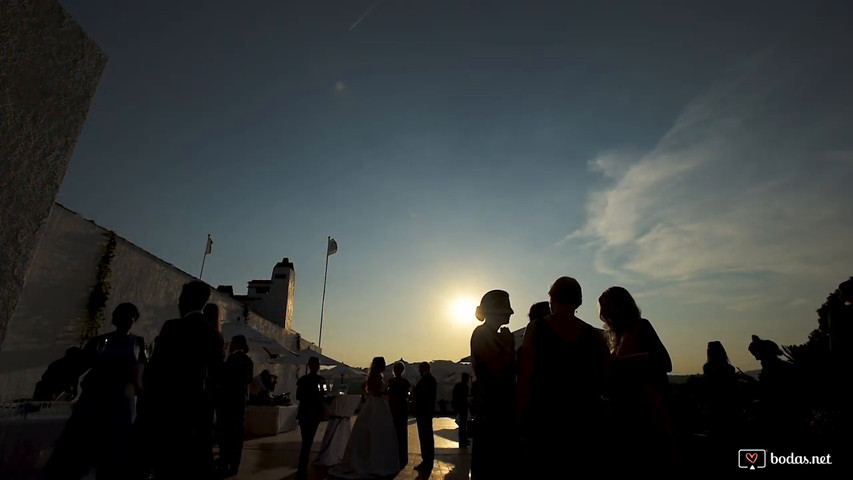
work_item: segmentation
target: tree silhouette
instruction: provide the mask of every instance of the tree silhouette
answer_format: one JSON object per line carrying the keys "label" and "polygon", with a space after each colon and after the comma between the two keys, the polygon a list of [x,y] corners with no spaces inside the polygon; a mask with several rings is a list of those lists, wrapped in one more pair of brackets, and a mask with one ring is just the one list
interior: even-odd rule
{"label": "tree silhouette", "polygon": [[828,295],[826,300],[816,311],[818,315],[818,327],[810,333],[806,342],[799,345],[791,345],[783,346],[783,351],[789,356],[805,382],[804,389],[807,394],[807,399],[811,412],[812,435],[819,441],[826,441],[833,436],[834,425],[837,421],[837,413],[832,401],[833,389],[833,370],[830,345],[830,317],[838,312],[844,306],[839,290],[837,289]]}
{"label": "tree silhouette", "polygon": [[812,405],[816,408],[825,406],[828,399],[831,370],[829,332],[829,315],[844,303],[841,300],[839,291],[837,289],[828,295],[826,300],[816,311],[818,315],[818,328],[811,331],[806,342],[799,345],[783,345],[783,350],[795,365],[806,382]]}

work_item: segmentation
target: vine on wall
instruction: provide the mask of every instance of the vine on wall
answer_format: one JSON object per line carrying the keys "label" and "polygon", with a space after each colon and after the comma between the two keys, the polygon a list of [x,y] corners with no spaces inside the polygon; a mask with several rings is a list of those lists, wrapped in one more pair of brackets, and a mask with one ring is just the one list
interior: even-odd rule
{"label": "vine on wall", "polygon": [[111,286],[109,280],[111,270],[110,266],[115,254],[115,250],[117,243],[117,237],[114,231],[110,231],[106,234],[108,239],[102,256],[98,264],[95,283],[87,303],[87,314],[84,320],[81,332],[81,345],[85,344],[89,339],[97,335],[105,318],[104,310],[111,291]]}

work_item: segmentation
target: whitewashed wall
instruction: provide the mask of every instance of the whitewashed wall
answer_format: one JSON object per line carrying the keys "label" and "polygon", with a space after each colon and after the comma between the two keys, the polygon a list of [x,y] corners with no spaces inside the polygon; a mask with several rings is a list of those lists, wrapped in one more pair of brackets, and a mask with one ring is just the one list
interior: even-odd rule
{"label": "whitewashed wall", "polygon": [[[107,241],[108,230],[57,204],[49,217],[44,234],[31,266],[16,312],[9,324],[5,340],[0,349],[0,399],[29,397],[48,364],[61,357],[68,347],[80,344],[80,331],[87,301],[96,279],[96,269]],[[140,320],[134,325],[133,332],[143,336],[150,345],[164,322],[179,315],[177,305],[182,285],[195,278],[120,237],[117,242],[109,279],[112,289],[105,308],[106,319],[99,333],[105,333],[114,329],[109,321],[114,307],[123,302],[135,303],[140,312]],[[256,374],[266,367],[280,378],[275,393],[294,392],[297,368],[293,366],[265,364],[267,353],[251,351]],[[250,310],[247,324],[286,347],[296,350],[296,333],[279,327]],[[223,310],[226,322],[243,316],[244,306],[229,296],[214,291],[210,300]]]}
{"label": "whitewashed wall", "polygon": [[90,106],[92,98],[107,60],[105,55],[55,0],[5,1],[0,2],[0,113],[0,212],[0,238],[3,242],[0,251],[0,343],[2,343],[22,291],[42,234]]}
{"label": "whitewashed wall", "polygon": [[34,386],[49,363],[62,356],[67,348],[79,344],[82,321],[86,315],[86,303],[96,277],[96,267],[106,242],[105,231],[56,205],[47,220],[41,241],[34,256],[14,315],[9,323],[0,353],[0,399],[31,395]]}

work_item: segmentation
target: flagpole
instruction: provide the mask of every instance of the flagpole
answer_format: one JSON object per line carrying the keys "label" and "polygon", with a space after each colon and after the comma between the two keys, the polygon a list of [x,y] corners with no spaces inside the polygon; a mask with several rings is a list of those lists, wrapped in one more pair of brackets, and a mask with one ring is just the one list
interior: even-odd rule
{"label": "flagpole", "polygon": [[205,246],[205,252],[203,257],[203,261],[201,266],[201,270],[198,278],[199,278],[200,281],[202,278],[203,271],[207,254],[208,254],[210,242],[210,234],[208,234],[208,238],[206,243]]}
{"label": "flagpole", "polygon": [[327,252],[325,264],[324,275],[324,281],[322,297],[321,308],[320,326],[319,330],[318,343],[318,347],[321,347],[322,335],[323,318],[324,314],[324,308],[326,288],[326,284],[328,268],[329,254],[329,247],[331,238],[329,235],[327,238]]}

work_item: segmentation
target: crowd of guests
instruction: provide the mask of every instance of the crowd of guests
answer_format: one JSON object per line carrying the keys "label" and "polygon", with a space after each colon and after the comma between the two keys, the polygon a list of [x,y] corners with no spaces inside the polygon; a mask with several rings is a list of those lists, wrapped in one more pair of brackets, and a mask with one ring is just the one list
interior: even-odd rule
{"label": "crowd of guests", "polygon": [[[549,290],[550,301],[532,305],[522,346],[517,350],[512,333],[505,326],[514,312],[506,291],[494,290],[484,295],[474,315],[484,323],[472,332],[471,349],[475,381],[469,390],[467,373],[453,389],[453,407],[457,414],[460,448],[468,447],[469,405],[474,429],[470,477],[484,479],[511,478],[521,473],[520,467],[533,478],[549,476],[559,464],[575,470],[577,465],[608,464],[609,469],[627,473],[680,471],[682,461],[671,421],[667,372],[672,370],[671,358],[648,319],[643,318],[634,298],[622,287],[610,287],[599,297],[599,312],[606,329],[597,329],[575,316],[583,300],[580,284],[570,277],[560,277]],[[408,461],[406,422],[409,413],[406,400],[412,391],[422,460],[414,469],[429,472],[433,466],[435,456],[432,425],[436,396],[436,383],[425,361],[419,367],[421,377],[414,389],[402,376],[404,364],[394,365],[394,377],[386,382],[382,376],[386,366],[383,357],[375,357],[363,388],[367,400],[356,420],[342,462],[328,472],[335,478],[393,477]],[[311,373],[299,379],[297,394],[300,404],[299,420],[303,436],[303,446],[299,464],[300,477],[305,477],[311,443],[320,417],[319,364],[311,364]]]}
{"label": "crowd of guests", "polygon": [[[534,477],[544,477],[561,465],[573,470],[578,465],[606,465],[609,470],[625,469],[625,473],[679,471],[681,460],[671,421],[667,373],[672,370],[670,357],[649,320],[645,319],[630,293],[622,287],[610,287],[598,298],[599,312],[606,330],[596,329],[575,315],[582,302],[582,288],[574,278],[562,277],[554,282],[549,292],[550,302],[533,305],[521,347],[517,353],[513,335],[506,326],[513,312],[507,291],[495,290],[485,293],[475,314],[483,323],[473,331],[471,342],[474,375],[472,411],[475,428],[471,464],[471,478],[506,478],[517,474],[521,465]],[[506,452],[522,452],[518,455],[506,455]]]}
{"label": "crowd of guests", "polygon": [[[254,371],[247,340],[242,334],[230,339],[227,360],[224,339],[220,332],[221,312],[217,305],[209,303],[211,288],[200,280],[184,284],[178,301],[179,318],[166,321],[155,340],[150,358],[146,354],[144,339],[129,332],[140,314],[132,303],[122,303],[113,312],[111,319],[116,331],[92,338],[80,352],[73,351],[54,369],[79,375],[88,370],[81,384],[82,391],[42,473],[44,479],[80,479],[94,469],[98,479],[148,479],[152,473],[157,479],[220,478],[236,475],[241,459],[245,410]],[[34,397],[54,399],[58,390],[69,390],[71,381],[55,381],[52,374],[37,385]],[[214,446],[219,443],[219,459],[214,463]]]}
{"label": "crowd of guests", "polygon": [[[595,328],[575,315],[583,300],[580,284],[570,276],[557,279],[548,293],[551,300],[532,305],[521,347],[506,327],[513,312],[507,291],[495,290],[485,293],[475,314],[483,323],[472,334],[471,345],[474,373],[472,412],[475,430],[471,463],[471,478],[502,478],[518,474],[521,466],[534,477],[543,477],[563,466],[586,464],[606,465],[611,472],[621,475],[683,471],[689,461],[702,460],[709,470],[735,468],[735,453],[749,444],[777,452],[823,455],[839,453],[850,430],[850,390],[840,381],[851,370],[850,333],[853,322],[853,278],[840,284],[826,324],[827,362],[817,364],[829,370],[824,382],[805,377],[819,373],[799,365],[775,342],[753,335],[748,349],[762,367],[757,380],[733,368],[721,341],[709,342],[698,394],[701,412],[691,412],[705,419],[704,433],[679,431],[676,408],[683,408],[683,399],[675,403],[667,374],[672,371],[672,360],[649,320],[643,317],[634,297],[623,287],[610,287],[598,297],[598,310],[604,329]],[[831,433],[816,439],[814,424],[821,421],[820,415],[831,416]],[[814,389],[827,392],[828,401],[816,402]],[[702,445],[709,447],[697,455],[697,436],[705,436]],[[501,455],[511,450],[521,455]]]}
{"label": "crowd of guests", "polygon": [[[352,428],[341,462],[328,472],[334,478],[346,479],[385,478],[395,475],[408,464],[408,422],[411,400],[417,427],[422,460],[414,469],[419,471],[428,472],[433,469],[435,456],[433,421],[437,392],[437,382],[430,372],[431,368],[429,362],[422,362],[419,366],[420,378],[414,387],[403,376],[406,366],[402,363],[396,363],[393,368],[393,377],[386,381],[383,376],[386,366],[385,358],[380,356],[373,359],[363,386],[364,402]],[[298,465],[297,478],[307,478],[311,446],[323,413],[324,394],[321,386],[325,384],[324,378],[318,374],[319,362],[316,357],[310,357],[308,365],[309,373],[299,378],[297,385],[297,398],[299,402],[298,419],[302,437],[302,445]]]}
{"label": "crowd of guests", "polygon": [[[474,316],[484,323],[473,330],[470,343],[475,380],[469,390],[467,373],[454,388],[452,404],[457,414],[460,447],[466,448],[472,435],[471,478],[508,478],[524,472],[536,478],[551,474],[561,465],[571,469],[580,464],[603,465],[616,474],[683,471],[685,455],[673,422],[673,402],[667,374],[672,371],[671,356],[627,289],[614,285],[598,297],[598,310],[604,329],[595,328],[575,315],[583,300],[581,285],[571,277],[560,277],[550,286],[548,302],[535,303],[528,312],[529,321],[520,347],[506,326],[514,313],[507,291],[493,289],[483,296]],[[267,372],[254,379],[247,339],[239,334],[231,339],[226,360],[219,307],[208,303],[212,291],[200,280],[184,284],[178,306],[181,317],[164,322],[149,359],[143,338],[130,332],[140,313],[130,302],[117,306],[112,315],[113,332],[91,338],[83,348],[70,348],[64,357],[50,365],[34,391],[35,401],[75,396],[78,376],[87,371],[74,409],[43,471],[43,479],[81,479],[94,467],[99,479],[139,479],[218,478],[236,475],[241,461],[244,415],[251,388],[255,401],[274,390],[275,378]],[[749,350],[763,367],[757,381],[734,369],[721,342],[708,342],[702,382],[713,456],[726,457],[746,439],[765,447],[780,449],[797,446],[808,437],[809,407],[796,369],[776,343],[753,335]],[[408,463],[407,424],[413,396],[422,461],[415,469],[430,472],[435,458],[432,426],[437,386],[426,361],[419,366],[420,379],[414,387],[403,376],[405,364],[395,364],[392,379],[384,381],[385,358],[375,357],[364,385],[365,402],[354,424],[342,462],[329,472],[338,479],[392,476]],[[313,356],[308,363],[309,373],[297,380],[298,419],[302,437],[297,476],[306,478],[311,446],[323,414],[324,380],[319,374],[319,360]],[[833,378],[850,371],[850,326],[853,322],[853,278],[839,286],[840,305],[832,311],[828,326]],[[838,432],[849,428],[849,389],[840,385],[831,392],[840,415]],[[755,387],[758,407],[751,413],[740,392],[745,381]],[[219,443],[219,460],[214,462],[213,445]]]}

